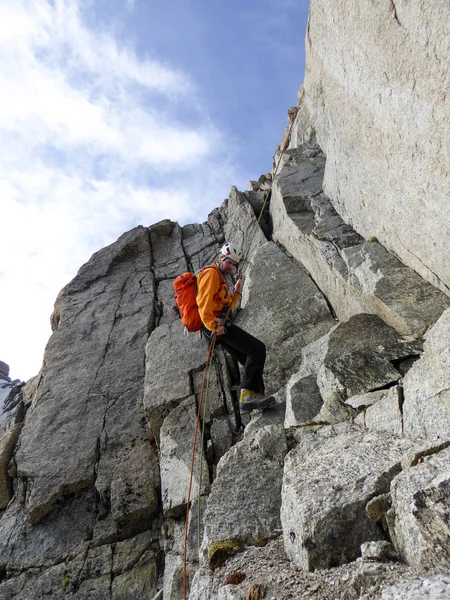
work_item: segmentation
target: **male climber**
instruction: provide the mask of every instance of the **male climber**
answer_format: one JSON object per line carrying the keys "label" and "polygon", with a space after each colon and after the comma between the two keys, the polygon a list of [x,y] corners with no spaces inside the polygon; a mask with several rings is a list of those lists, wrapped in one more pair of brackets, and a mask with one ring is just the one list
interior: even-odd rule
{"label": "male climber", "polygon": [[274,404],[276,399],[272,396],[264,396],[264,390],[263,371],[266,357],[266,349],[265,344],[242,329],[230,322],[229,318],[222,324],[224,318],[229,308],[233,309],[238,300],[242,286],[241,275],[234,284],[231,274],[235,271],[243,253],[236,244],[229,242],[221,248],[218,261],[209,268],[202,270],[197,277],[197,304],[202,323],[202,331],[209,341],[216,332],[216,343],[224,347],[244,368],[241,383],[240,404],[240,413],[247,413],[257,409],[262,410]]}

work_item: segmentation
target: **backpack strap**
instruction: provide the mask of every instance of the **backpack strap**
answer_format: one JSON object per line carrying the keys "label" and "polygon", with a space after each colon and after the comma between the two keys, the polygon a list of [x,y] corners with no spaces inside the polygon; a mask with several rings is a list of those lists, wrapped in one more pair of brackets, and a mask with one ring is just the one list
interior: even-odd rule
{"label": "backpack strap", "polygon": [[223,284],[227,285],[227,283],[225,279],[219,269],[214,266],[214,264],[212,264],[203,267],[193,274],[197,277],[199,273],[207,269],[214,269],[219,275],[220,279]]}

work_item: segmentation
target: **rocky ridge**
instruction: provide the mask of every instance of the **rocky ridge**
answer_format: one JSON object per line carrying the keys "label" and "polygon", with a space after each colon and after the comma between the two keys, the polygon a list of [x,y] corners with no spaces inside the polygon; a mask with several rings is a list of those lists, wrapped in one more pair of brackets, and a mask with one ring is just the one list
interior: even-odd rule
{"label": "rocky ridge", "polygon": [[[396,249],[394,227],[381,208],[362,206],[355,217],[353,195],[358,184],[363,191],[369,164],[354,163],[359,147],[339,137],[349,117],[334,115],[335,92],[347,82],[345,68],[336,81],[327,79],[328,60],[319,35],[332,35],[338,22],[346,45],[354,34],[354,20],[367,18],[350,11],[345,28],[339,15],[348,2],[338,1],[321,25],[322,0],[312,0],[308,33],[308,68],[298,107],[288,113],[294,126],[275,181],[267,173],[242,193],[233,186],[229,198],[202,223],[182,226],[167,219],[149,227],[138,226],[95,254],[58,296],[42,371],[18,391],[0,425],[0,499],[0,599],[36,600],[66,597],[78,600],[178,600],[184,597],[184,547],[189,600],[249,600],[275,598],[440,600],[449,596],[450,403],[449,378],[450,299],[443,281],[430,283],[429,271],[445,273],[422,253],[425,268],[419,270]],[[194,429],[206,357],[206,343],[196,335],[184,336],[177,314],[172,311],[172,284],[177,274],[213,262],[225,238],[241,244],[247,252],[241,305],[232,318],[267,344],[266,386],[278,398],[275,408],[241,418],[237,405],[239,366],[218,348],[209,376],[208,398],[200,417],[204,434],[198,440],[186,539],[185,518]],[[440,29],[435,15],[445,7],[439,2],[426,10],[430,28]],[[404,6],[395,13],[398,22],[411,25],[415,15]],[[371,6],[372,16],[383,22],[386,8]],[[380,167],[375,160],[370,177],[380,180]],[[392,39],[411,34],[405,25]],[[270,200],[257,223],[271,184]],[[373,230],[375,213],[382,224]],[[406,196],[413,206],[409,181]],[[441,244],[449,241],[439,228]]]}

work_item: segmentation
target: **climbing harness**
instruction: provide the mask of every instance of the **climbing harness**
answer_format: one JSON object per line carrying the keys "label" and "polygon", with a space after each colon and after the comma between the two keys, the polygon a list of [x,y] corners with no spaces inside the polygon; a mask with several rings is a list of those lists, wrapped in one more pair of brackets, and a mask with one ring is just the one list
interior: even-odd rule
{"label": "climbing harness", "polygon": [[[206,407],[206,403],[208,395],[210,368],[213,358],[214,350],[216,342],[217,334],[215,331],[210,341],[203,377],[201,390],[198,403],[197,415],[194,433],[189,484],[186,505],[186,512],[184,542],[184,562],[183,585],[184,600],[187,600],[187,543],[192,486],[195,461],[195,454],[200,420],[203,405],[203,415],[201,445],[201,450],[203,447]],[[275,180],[285,151],[289,143],[295,119],[292,119],[285,142],[280,150],[278,159],[269,188],[266,192],[263,204],[256,224],[259,225]],[[201,482],[201,469],[202,461],[200,461],[200,474],[198,486],[198,523],[197,527],[198,541],[198,548],[200,545],[200,504]],[[252,243],[257,231],[255,226],[247,251],[240,263],[240,270],[242,270],[244,265],[247,260]],[[230,314],[232,303],[231,303],[220,325],[224,326]],[[233,292],[233,300],[236,292]],[[300,96],[298,105],[301,99]]]}

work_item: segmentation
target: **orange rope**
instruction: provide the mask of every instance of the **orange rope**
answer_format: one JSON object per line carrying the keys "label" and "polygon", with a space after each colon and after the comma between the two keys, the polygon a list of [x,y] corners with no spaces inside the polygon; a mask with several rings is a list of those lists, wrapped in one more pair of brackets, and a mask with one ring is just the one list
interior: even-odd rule
{"label": "orange rope", "polygon": [[190,505],[195,459],[195,455],[197,439],[205,386],[214,349],[216,338],[216,333],[214,333],[210,343],[203,378],[201,391],[199,399],[193,444],[191,460],[191,465],[189,485],[186,506],[186,515],[184,539],[184,573],[183,582],[184,600],[187,600],[187,546],[188,526]]}
{"label": "orange rope", "polygon": [[[293,126],[295,121],[295,117],[291,122],[285,142],[282,148],[270,183],[269,187],[266,191],[264,200],[259,216],[257,220],[257,225],[259,225],[261,219],[275,180],[278,173],[278,170],[285,152],[289,144]],[[257,230],[258,229],[254,228],[254,232],[248,245],[248,249],[246,254],[242,260],[240,264],[241,264],[241,270],[247,259],[250,248]]]}

